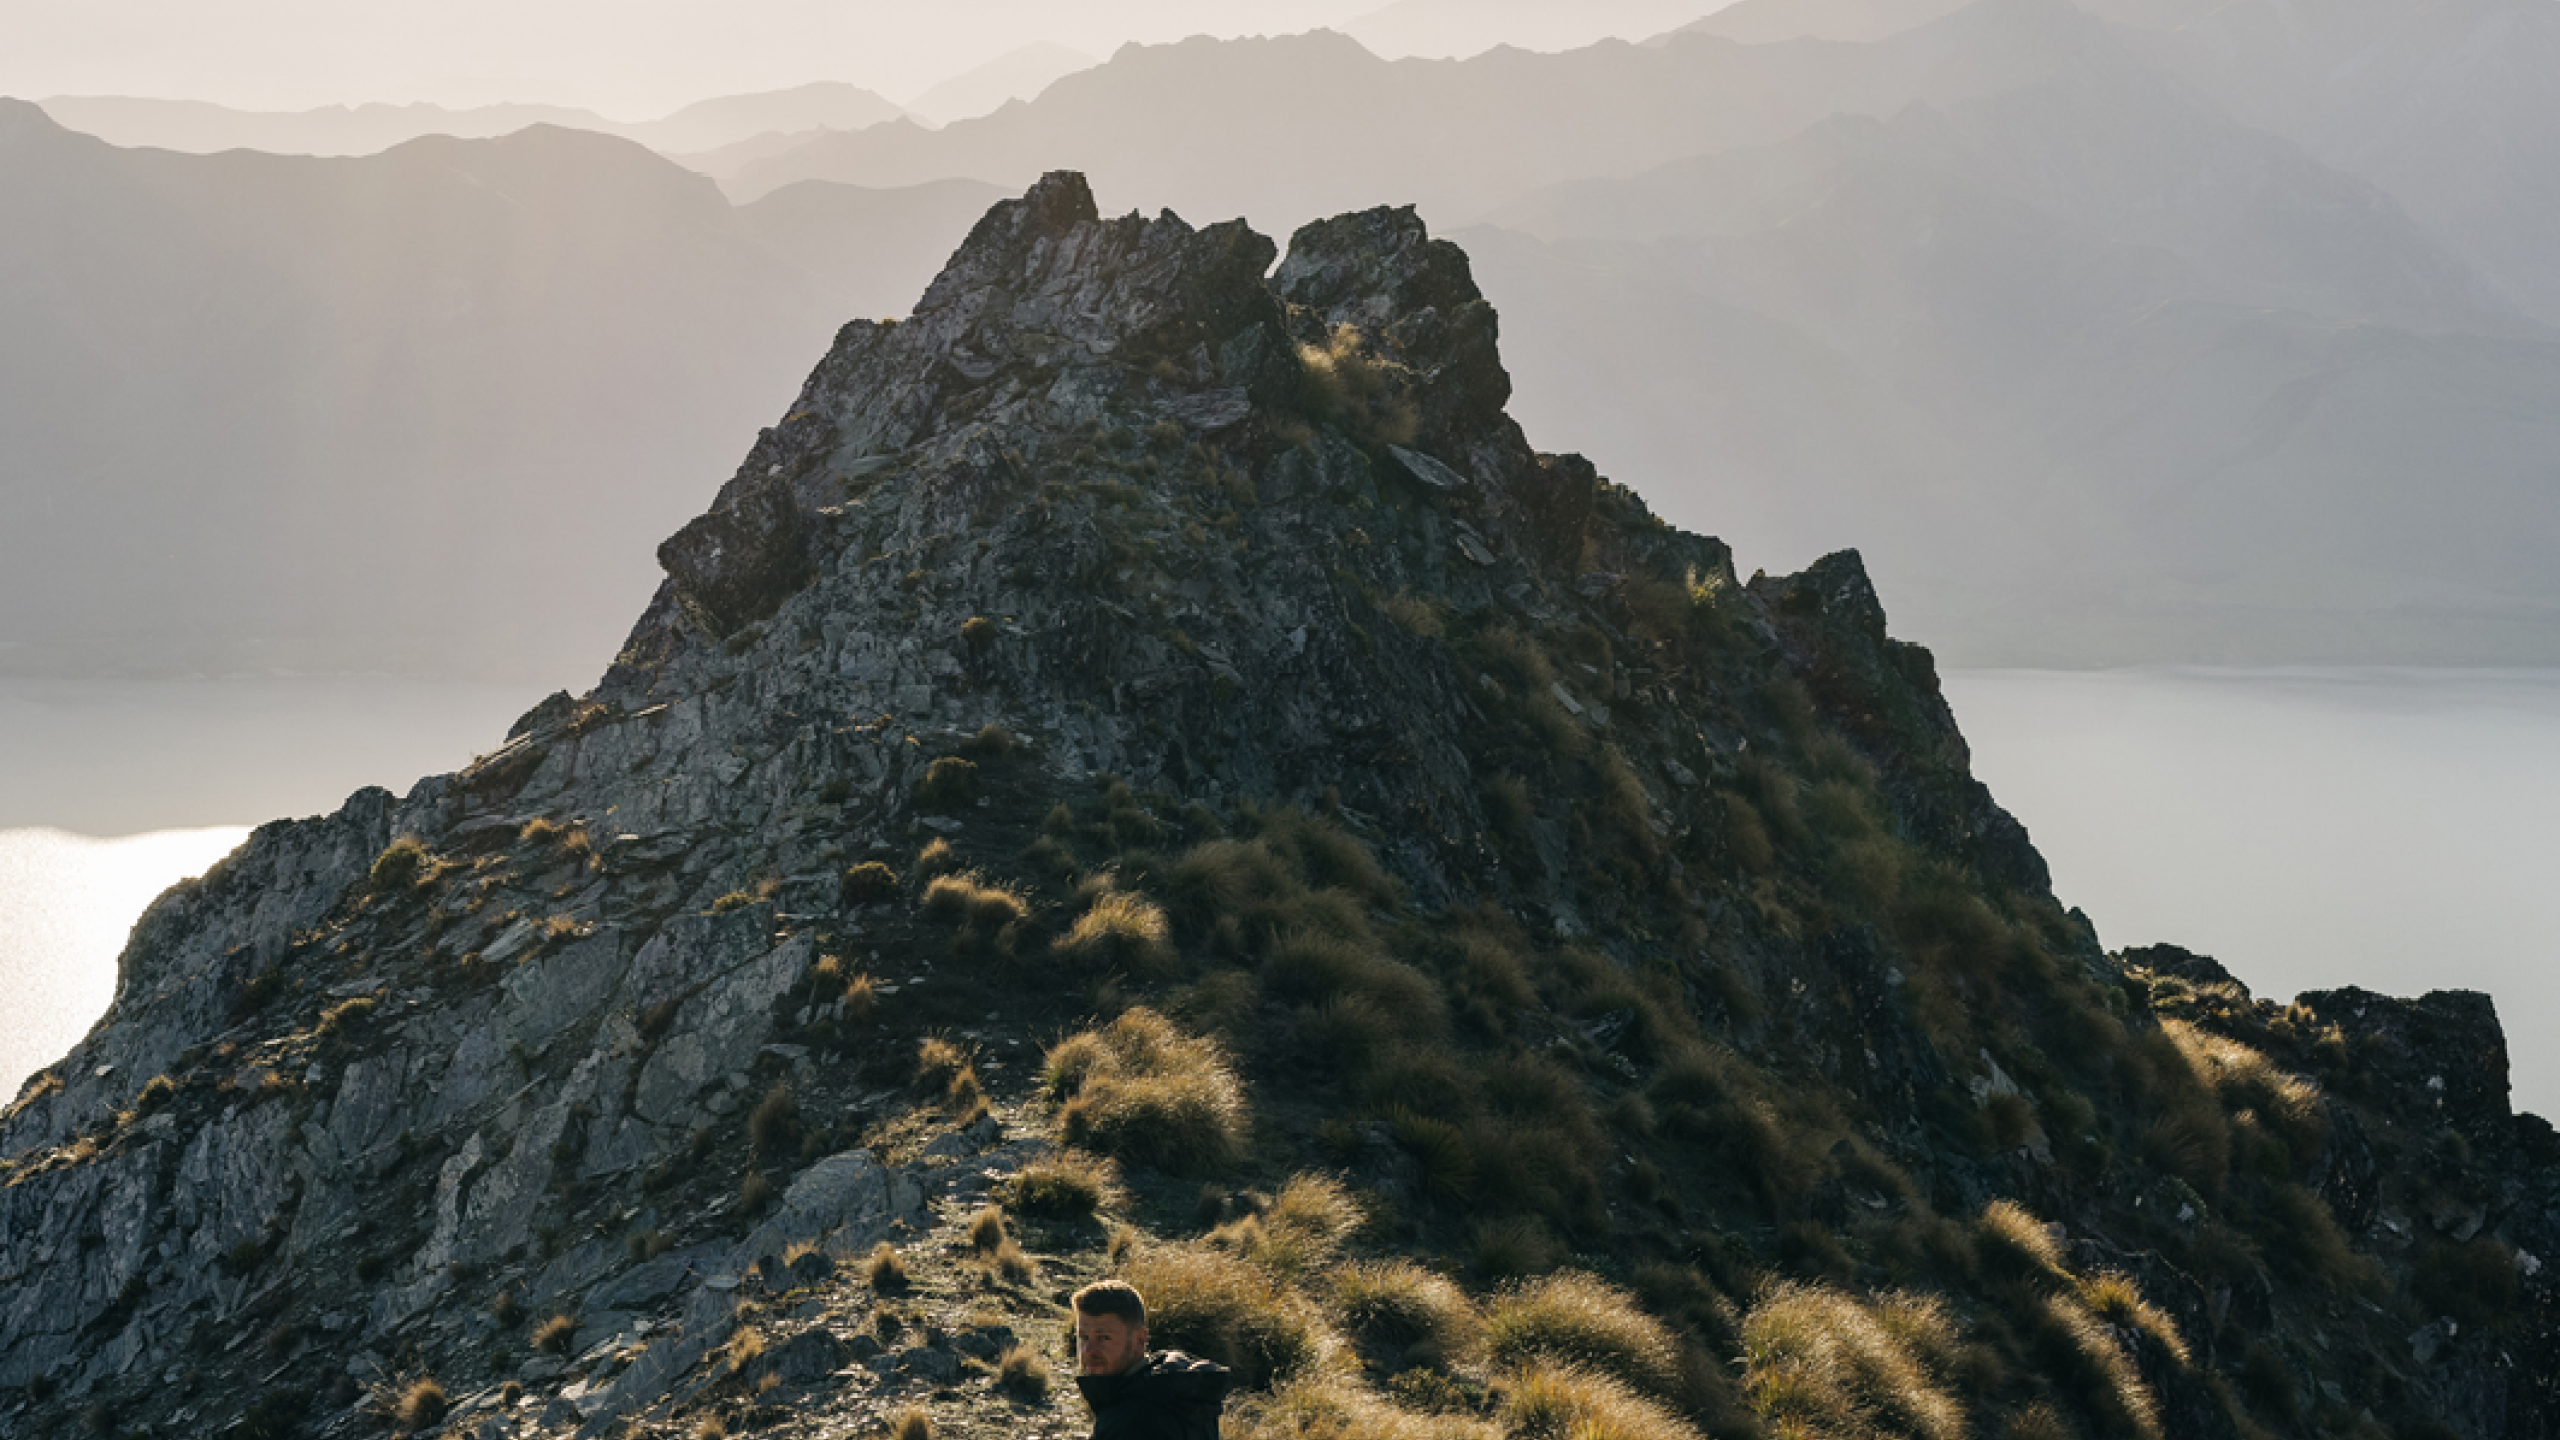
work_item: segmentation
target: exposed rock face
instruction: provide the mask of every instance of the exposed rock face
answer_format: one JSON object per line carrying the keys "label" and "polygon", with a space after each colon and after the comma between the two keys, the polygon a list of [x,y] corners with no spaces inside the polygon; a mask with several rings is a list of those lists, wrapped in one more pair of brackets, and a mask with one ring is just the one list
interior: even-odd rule
{"label": "exposed rock face", "polygon": [[[1507,418],[1495,318],[1458,251],[1393,209],[1308,226],[1286,257],[1244,225],[1100,217],[1081,178],[1058,174],[986,215],[906,322],[851,324],[705,514],[660,549],[668,579],[593,693],[546,699],[469,769],[258,833],[211,876],[162,898],[135,930],[108,1018],[0,1123],[1,1423],[30,1433],[97,1402],[171,1432],[223,1428],[258,1399],[253,1380],[300,1356],[316,1424],[357,1425],[367,1384],[414,1360],[482,1386],[480,1433],[602,1433],[741,1373],[813,1386],[858,1359],[883,1385],[955,1381],[961,1351],[809,1328],[761,1359],[718,1368],[743,1294],[806,1289],[1041,1150],[990,1120],[915,1130],[915,1039],[953,1029],[1010,1058],[1097,1002],[1049,917],[1121,883],[1179,884],[1175,838],[1207,847],[1292,805],[1331,816],[1305,851],[1344,927],[1502,922],[1554,954],[1589,1004],[1493,975],[1466,1021],[1620,1105],[1629,1155],[1684,1126],[1712,1131],[1732,1098],[1663,1089],[1644,1070],[1705,1049],[1652,1034],[1671,1006],[1842,1127],[1801,1181],[1759,1180],[1710,1144],[1711,1168],[1797,1236],[2022,1196],[2067,1225],[2084,1265],[2133,1273],[2197,1342],[2123,1341],[2173,1434],[2235,1434],[2213,1338],[2313,1308],[2270,1280],[2195,1279],[2150,1249],[2151,1225],[2214,1226],[2214,1177],[2132,1157],[2144,1118],[2073,1114],[2079,1092],[2164,1063],[2152,1014],[2172,988],[2292,1066],[2318,1071],[2326,1024],[2383,1088],[2322,1111],[2318,1153],[2261,1152],[2406,1285],[2436,1241],[2520,1270],[2529,1324],[2432,1330],[2389,1403],[2475,1434],[2548,1434],[2550,1276],[2560,1210],[2549,1131],[2509,1117],[2495,1016],[2475,997],[2312,996],[2281,1026],[2200,956],[2101,954],[2085,920],[2059,910],[2026,832],[1977,783],[1926,651],[1896,641],[1855,553],[1743,584],[1719,541],[1669,530],[1579,457],[1538,454]],[[1551,1187],[1579,1245],[1657,1245],[1639,1211],[1709,1235],[1726,1202],[1609,1199],[1640,1167],[1612,1151]],[[919,848],[938,839],[958,866],[1023,867],[1029,902],[953,933],[912,905]],[[522,1365],[539,1403],[487,1412],[524,1349],[491,1308],[500,1293],[524,1311],[582,1316],[576,1354]],[[1348,1132],[1362,1183],[1427,1207],[1424,1171],[1385,1118]],[[1298,1045],[1340,996],[1277,981],[1248,1021]],[[2413,1217],[2382,1152],[2467,1146]],[[1203,956],[1251,944],[1242,890],[1178,945]],[[2288,1398],[2329,1378],[2290,1340],[2250,1381]],[[880,1020],[823,972],[822,955],[879,981]],[[1733,1242],[1780,1268],[1780,1224],[1754,1221]]]}

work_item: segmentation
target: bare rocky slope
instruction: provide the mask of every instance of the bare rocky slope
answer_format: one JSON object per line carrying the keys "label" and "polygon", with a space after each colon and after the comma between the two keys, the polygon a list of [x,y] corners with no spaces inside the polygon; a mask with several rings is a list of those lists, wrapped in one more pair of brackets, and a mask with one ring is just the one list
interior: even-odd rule
{"label": "bare rocky slope", "polygon": [[667,580],[594,691],[551,696],[465,771],[269,827],[136,926],[109,1016],[0,1118],[0,1426],[7,1434],[968,1435],[1080,1433],[1061,1298],[1085,1278],[1126,1272],[1157,1298],[1157,1336],[1240,1370],[1230,1432],[1254,1436],[2539,1436],[2553,1432],[2560,1144],[2507,1106],[2504,1041],[2484,996],[2251,998],[2209,960],[2167,948],[2107,954],[1969,767],[1926,651],[1895,641],[1855,554],[1745,581],[1717,541],[1674,531],[1576,457],[1537,453],[1509,418],[1494,315],[1461,253],[1393,209],[1308,225],[1286,255],[1244,225],[1099,217],[1082,179],[1061,173],[987,213],[907,322],[852,323],[707,511],[660,547]]}

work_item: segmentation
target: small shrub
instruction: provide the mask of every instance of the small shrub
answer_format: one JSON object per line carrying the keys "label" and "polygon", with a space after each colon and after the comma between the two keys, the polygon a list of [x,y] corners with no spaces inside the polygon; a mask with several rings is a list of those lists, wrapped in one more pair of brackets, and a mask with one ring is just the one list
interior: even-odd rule
{"label": "small shrub", "polygon": [[998,629],[994,623],[982,616],[973,616],[963,622],[959,631],[960,637],[973,653],[982,653],[992,646],[998,637]]}
{"label": "small shrub", "polygon": [[893,902],[900,893],[900,877],[887,865],[878,861],[866,861],[851,867],[844,873],[839,892],[844,903],[851,906]]}
{"label": "small shrub", "polygon": [[1006,1349],[996,1358],[997,1384],[1023,1401],[1035,1403],[1046,1400],[1053,1382],[1048,1363],[1035,1349],[1016,1343]]}
{"label": "small shrub", "polygon": [[578,1326],[576,1320],[565,1314],[556,1314],[535,1329],[530,1339],[531,1347],[537,1352],[556,1355],[565,1355],[573,1344]]}
{"label": "small shrub", "polygon": [[175,1083],[165,1073],[156,1076],[146,1084],[136,1098],[135,1110],[142,1115],[149,1115],[164,1107],[174,1098],[176,1091]]}
{"label": "small shrub", "polygon": [[1536,1366],[1512,1376],[1502,1390],[1499,1413],[1509,1433],[1538,1440],[1696,1440],[1697,1433],[1668,1410],[1611,1376],[1559,1366]]}
{"label": "small shrub", "polygon": [[1683,1387],[1678,1342],[1668,1328],[1639,1307],[1631,1294],[1586,1273],[1571,1270],[1511,1288],[1489,1303],[1482,1328],[1484,1352],[1498,1364],[1517,1367],[1541,1360],[1602,1371],[1657,1397],[1677,1400]]}
{"label": "small shrub", "polygon": [[1053,947],[1068,962],[1090,972],[1120,972],[1147,979],[1163,978],[1174,970],[1179,960],[1170,942],[1171,929],[1163,909],[1139,894],[1116,891],[1103,895]]}
{"label": "small shrub", "polygon": [[908,1406],[895,1413],[888,1421],[889,1440],[932,1440],[934,1427],[928,1413],[920,1407]]}
{"label": "small shrub", "polygon": [[933,760],[916,786],[915,797],[920,805],[939,807],[957,806],[974,800],[978,793],[978,766],[972,761],[955,756],[945,756]]}
{"label": "small shrub", "polygon": [[433,1378],[420,1377],[401,1390],[393,1407],[392,1420],[395,1429],[406,1434],[432,1428],[442,1422],[448,1410],[447,1396],[441,1386]]}
{"label": "small shrub", "polygon": [[957,853],[944,838],[938,837],[928,843],[918,856],[915,865],[915,872],[919,878],[927,878],[958,869],[961,863]]}
{"label": "small shrub", "polygon": [[1945,1376],[1931,1372],[1922,1357],[1952,1351],[1952,1324],[1934,1303],[1912,1300],[1871,1308],[1829,1287],[1787,1284],[1764,1293],[1743,1326],[1745,1402],[1778,1433],[1911,1435],[1926,1440],[1957,1440],[1966,1433],[1963,1411]]}
{"label": "small shrub", "polygon": [[1006,1182],[1000,1192],[1008,1206],[1022,1214],[1057,1219],[1092,1216],[1113,1200],[1117,1177],[1109,1160],[1075,1150],[1065,1150],[1027,1163]]}
{"label": "small shrub", "polygon": [[918,1088],[926,1092],[944,1091],[973,1066],[970,1052],[963,1046],[941,1036],[930,1036],[919,1043],[915,1075]]}
{"label": "small shrub", "polygon": [[1972,1224],[1972,1250],[1983,1271],[1994,1280],[2040,1288],[2068,1285],[2072,1283],[2059,1247],[2045,1225],[2015,1203],[2003,1200],[1988,1204]]}
{"label": "small shrub", "polygon": [[2047,1297],[2026,1315],[2028,1352],[2041,1371],[2079,1402],[2085,1413],[2102,1419],[2101,1433],[2130,1434],[2145,1440],[2163,1440],[2155,1399],[2142,1382],[2138,1368],[2108,1326],[2070,1297]]}
{"label": "small shrub", "polygon": [[902,1293],[909,1287],[910,1278],[904,1262],[891,1245],[884,1241],[875,1246],[868,1263],[866,1277],[868,1285],[875,1293],[886,1294]]}
{"label": "small shrub", "polygon": [[1200,1175],[1226,1168],[1239,1154],[1248,1124],[1242,1088],[1216,1041],[1186,1035],[1156,1012],[1139,1007],[1126,1012],[1105,1029],[1069,1039],[1050,1051],[1048,1067],[1054,1092],[1071,1066],[1077,1078],[1061,1116],[1062,1131],[1072,1144],[1180,1174]]}
{"label": "small shrub", "polygon": [[797,1144],[801,1128],[795,1102],[786,1085],[775,1083],[749,1115],[748,1132],[753,1149],[760,1154],[781,1150]]}
{"label": "small shrub", "polygon": [[995,1206],[987,1206],[980,1209],[972,1215],[966,1228],[966,1238],[971,1250],[980,1254],[988,1254],[1002,1246],[1008,1239],[1003,1209]]}
{"label": "small shrub", "polygon": [[1564,1253],[1542,1222],[1532,1216],[1515,1216],[1504,1219],[1478,1222],[1467,1233],[1472,1266],[1484,1276],[1499,1279],[1538,1275],[1557,1268]]}
{"label": "small shrub", "polygon": [[1477,1310],[1455,1283],[1408,1260],[1360,1262],[1336,1270],[1331,1283],[1336,1312],[1356,1336],[1398,1354],[1425,1343],[1448,1355],[1469,1346],[1478,1326]]}
{"label": "small shrub", "polygon": [[321,1038],[326,1039],[353,1032],[369,1019],[377,1004],[373,996],[356,996],[345,1000],[331,1007],[322,1014],[315,1032]]}
{"label": "small shrub", "polygon": [[431,858],[418,838],[404,836],[393,840],[371,865],[368,874],[369,883],[376,892],[395,893],[416,889],[425,879],[431,870]]}
{"label": "small shrub", "polygon": [[762,1332],[753,1326],[742,1326],[734,1332],[724,1348],[726,1367],[733,1374],[744,1370],[764,1354],[767,1345]]}
{"label": "small shrub", "polygon": [[750,1169],[741,1183],[738,1198],[738,1208],[741,1215],[751,1217],[761,1214],[776,1198],[777,1191],[771,1180],[760,1171]]}
{"label": "small shrub", "polygon": [[967,874],[937,874],[926,886],[921,906],[928,917],[945,924],[965,924],[977,932],[990,934],[1025,918],[1029,910],[1021,896],[1008,888],[987,882],[974,872]]}
{"label": "small shrub", "polygon": [[994,1276],[1018,1285],[1028,1285],[1038,1278],[1038,1265],[1009,1237],[1002,1240],[986,1258],[987,1267]]}
{"label": "small shrub", "polygon": [[1345,1243],[1365,1222],[1365,1211],[1340,1182],[1325,1176],[1301,1175],[1293,1177],[1266,1210],[1227,1223],[1209,1237],[1210,1243],[1232,1249],[1282,1275],[1300,1278],[1338,1263]]}

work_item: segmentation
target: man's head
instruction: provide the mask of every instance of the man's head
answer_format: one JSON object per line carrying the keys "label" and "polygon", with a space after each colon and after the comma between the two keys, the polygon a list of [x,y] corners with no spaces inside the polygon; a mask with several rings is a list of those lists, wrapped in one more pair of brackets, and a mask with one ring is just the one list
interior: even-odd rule
{"label": "man's head", "polygon": [[1076,1315],[1077,1351],[1080,1374],[1093,1375],[1116,1375],[1131,1369],[1144,1356],[1147,1346],[1147,1328],[1144,1301],[1138,1290],[1124,1282],[1109,1279],[1083,1287],[1070,1298]]}

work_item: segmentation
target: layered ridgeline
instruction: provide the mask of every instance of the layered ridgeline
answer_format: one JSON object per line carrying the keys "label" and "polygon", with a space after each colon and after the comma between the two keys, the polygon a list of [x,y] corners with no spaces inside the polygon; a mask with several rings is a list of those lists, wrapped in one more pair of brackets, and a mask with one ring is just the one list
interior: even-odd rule
{"label": "layered ridgeline", "polygon": [[2481,997],[2318,994],[2279,1009],[2183,951],[2106,954],[1969,768],[1925,651],[1894,641],[1854,554],[1743,583],[1719,542],[1674,531],[1576,457],[1538,454],[1509,420],[1493,315],[1460,252],[1388,209],[1309,225],[1285,258],[1246,226],[1100,218],[1081,179],[1059,174],[989,212],[905,323],[853,323],[712,505],[659,550],[668,578],[598,688],[545,701],[471,768],[258,834],[138,924],[109,1017],[0,1120],[0,1424],[12,1433],[608,1435],[1074,1434],[1062,1296],[1087,1278],[1126,1273],[1156,1301],[1155,1337],[1239,1370],[1233,1434],[1400,1436],[2548,1434],[2559,1367],[2545,1257],[2560,1253],[2560,1145],[2507,1107],[2503,1040]]}

